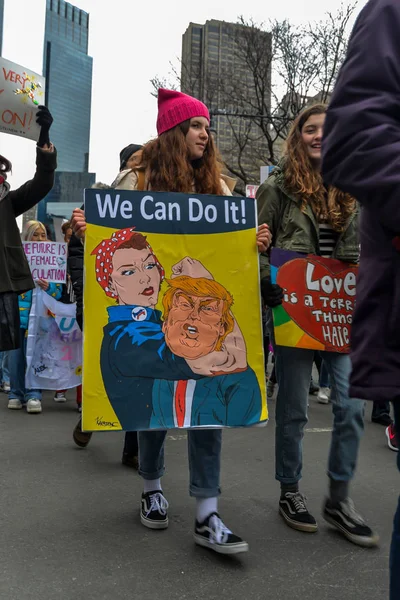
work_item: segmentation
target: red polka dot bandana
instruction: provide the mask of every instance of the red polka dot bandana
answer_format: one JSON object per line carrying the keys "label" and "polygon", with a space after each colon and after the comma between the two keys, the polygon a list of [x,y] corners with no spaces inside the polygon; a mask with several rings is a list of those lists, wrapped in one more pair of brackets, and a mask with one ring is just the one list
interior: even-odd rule
{"label": "red polka dot bandana", "polygon": [[[115,299],[117,296],[110,288],[110,277],[113,269],[112,264],[112,259],[115,252],[123,244],[129,240],[136,233],[134,228],[126,228],[113,233],[110,239],[105,239],[93,250],[91,254],[96,256],[96,263],[95,267],[96,273],[96,280],[108,296]],[[155,261],[161,277],[161,282],[165,276],[165,272],[162,266],[159,262],[150,245],[147,243],[147,248],[155,258]]]}

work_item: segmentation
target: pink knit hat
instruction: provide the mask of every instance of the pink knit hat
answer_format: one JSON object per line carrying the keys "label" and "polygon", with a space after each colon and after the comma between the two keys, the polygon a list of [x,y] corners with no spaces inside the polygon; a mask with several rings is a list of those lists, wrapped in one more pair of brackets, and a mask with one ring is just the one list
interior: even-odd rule
{"label": "pink knit hat", "polygon": [[158,107],[157,128],[158,136],[173,128],[177,125],[192,118],[199,117],[204,117],[210,122],[209,112],[206,106],[200,101],[190,96],[177,91],[169,90],[160,88],[158,91]]}

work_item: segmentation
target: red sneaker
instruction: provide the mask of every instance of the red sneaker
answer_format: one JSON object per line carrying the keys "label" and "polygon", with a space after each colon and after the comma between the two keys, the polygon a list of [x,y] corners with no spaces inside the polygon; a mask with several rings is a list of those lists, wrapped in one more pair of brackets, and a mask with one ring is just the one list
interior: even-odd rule
{"label": "red sneaker", "polygon": [[389,448],[393,451],[398,452],[398,445],[395,427],[393,423],[386,428],[386,435],[388,443]]}

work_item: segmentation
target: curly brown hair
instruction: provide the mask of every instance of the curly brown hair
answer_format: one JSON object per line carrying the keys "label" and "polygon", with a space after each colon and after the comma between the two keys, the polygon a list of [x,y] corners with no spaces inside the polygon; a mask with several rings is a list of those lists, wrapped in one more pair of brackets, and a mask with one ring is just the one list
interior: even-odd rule
{"label": "curly brown hair", "polygon": [[210,133],[203,157],[195,161],[191,161],[186,140],[186,135],[190,126],[190,119],[173,128],[167,131],[145,145],[142,152],[137,155],[137,160],[146,169],[146,179],[150,188],[154,191],[178,192],[189,193],[195,191],[201,194],[223,195],[221,181],[222,163],[218,151]]}
{"label": "curly brown hair", "polygon": [[286,143],[284,170],[285,187],[288,192],[301,199],[301,211],[305,211],[308,204],[310,204],[318,222],[329,222],[335,231],[342,232],[348,219],[357,206],[354,198],[334,187],[326,188],[319,170],[314,167],[307,152],[302,136],[303,127],[311,116],[316,115],[326,114],[328,107],[324,104],[316,104],[304,109],[295,120],[289,133]]}

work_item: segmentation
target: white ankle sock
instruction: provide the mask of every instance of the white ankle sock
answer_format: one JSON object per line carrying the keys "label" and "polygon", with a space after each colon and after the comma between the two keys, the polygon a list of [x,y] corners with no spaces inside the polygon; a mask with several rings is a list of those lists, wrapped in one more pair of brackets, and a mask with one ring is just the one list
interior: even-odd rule
{"label": "white ankle sock", "polygon": [[161,480],[159,477],[158,479],[152,480],[148,480],[144,479],[143,481],[144,487],[144,493],[146,493],[158,490],[162,490],[161,484]]}
{"label": "white ankle sock", "polygon": [[212,497],[210,498],[196,498],[196,518],[199,523],[202,523],[212,512],[217,512],[218,508],[218,497]]}

